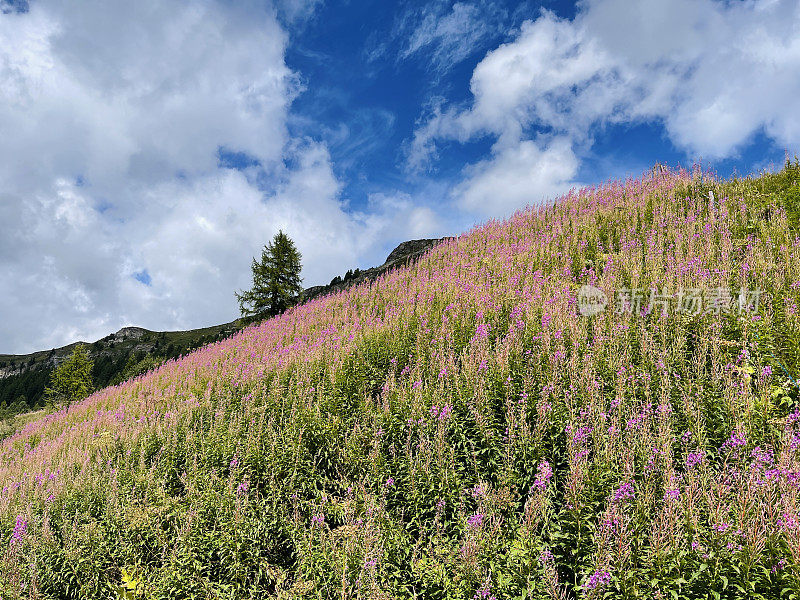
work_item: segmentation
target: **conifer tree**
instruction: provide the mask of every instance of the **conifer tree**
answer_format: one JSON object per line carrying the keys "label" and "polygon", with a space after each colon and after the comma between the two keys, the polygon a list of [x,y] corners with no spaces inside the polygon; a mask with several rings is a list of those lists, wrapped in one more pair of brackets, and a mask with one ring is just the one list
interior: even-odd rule
{"label": "conifer tree", "polygon": [[290,307],[303,290],[301,283],[301,255],[292,240],[280,230],[269,243],[263,247],[260,262],[254,258],[252,263],[253,285],[250,290],[242,291],[235,294],[239,303],[242,320],[249,323],[280,314]]}
{"label": "conifer tree", "polygon": [[74,349],[71,355],[51,373],[50,384],[45,390],[45,399],[48,404],[54,406],[63,406],[87,397],[93,390],[93,363],[90,359],[85,344],[78,344]]}

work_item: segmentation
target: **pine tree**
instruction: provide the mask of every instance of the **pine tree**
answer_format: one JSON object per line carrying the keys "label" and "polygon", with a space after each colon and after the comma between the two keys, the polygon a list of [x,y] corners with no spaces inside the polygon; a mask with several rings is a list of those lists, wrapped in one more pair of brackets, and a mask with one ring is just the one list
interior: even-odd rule
{"label": "pine tree", "polygon": [[296,297],[303,291],[300,275],[301,269],[301,255],[290,238],[280,230],[269,243],[263,247],[260,262],[254,258],[252,263],[253,287],[249,290],[236,293],[243,321],[249,323],[280,314],[290,307],[295,301]]}
{"label": "pine tree", "polygon": [[85,345],[79,343],[68,358],[51,373],[50,384],[45,390],[45,399],[48,404],[54,406],[63,406],[82,399],[89,395],[93,389],[93,380],[92,375],[93,363],[90,359]]}

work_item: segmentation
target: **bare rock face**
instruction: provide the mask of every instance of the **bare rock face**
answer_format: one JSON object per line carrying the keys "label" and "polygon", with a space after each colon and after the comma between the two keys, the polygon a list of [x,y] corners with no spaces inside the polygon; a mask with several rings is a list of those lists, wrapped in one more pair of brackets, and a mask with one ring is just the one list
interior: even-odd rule
{"label": "bare rock face", "polygon": [[139,339],[148,332],[147,330],[137,327],[123,327],[123,328],[114,334],[113,334],[116,341],[122,341],[132,339]]}
{"label": "bare rock face", "polygon": [[433,238],[431,239],[421,239],[405,241],[398,245],[389,255],[383,265],[363,270],[359,270],[349,279],[338,278],[329,284],[306,288],[301,297],[301,301],[306,301],[341,290],[360,283],[373,280],[389,270],[409,263],[418,258],[427,251],[448,238]]}
{"label": "bare rock face", "polygon": [[447,238],[435,238],[431,239],[421,239],[405,241],[400,244],[390,253],[383,266],[388,266],[409,258],[415,257],[436,245]]}

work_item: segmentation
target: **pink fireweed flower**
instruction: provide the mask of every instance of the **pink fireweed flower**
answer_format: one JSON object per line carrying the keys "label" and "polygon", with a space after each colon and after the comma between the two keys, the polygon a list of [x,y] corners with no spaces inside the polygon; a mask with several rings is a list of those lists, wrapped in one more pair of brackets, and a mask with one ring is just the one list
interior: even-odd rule
{"label": "pink fireweed flower", "polygon": [[551,551],[546,547],[539,555],[538,559],[540,563],[545,564],[554,561],[554,557]]}
{"label": "pink fireweed flower", "polygon": [[733,430],[729,439],[722,445],[721,449],[735,449],[742,446],[746,445],[746,440],[744,436]]}
{"label": "pink fireweed flower", "polygon": [[312,525],[320,527],[324,526],[325,518],[323,513],[319,513],[312,516]]}
{"label": "pink fireweed flower", "polygon": [[743,549],[743,545],[732,542],[728,542],[726,545],[727,550],[731,552],[734,552],[739,551]]}
{"label": "pink fireweed flower", "polygon": [[787,562],[785,559],[781,559],[774,565],[773,565],[771,569],[771,573],[775,574],[777,571],[781,570],[786,567]]}
{"label": "pink fireweed flower", "polygon": [[613,498],[613,503],[620,503],[630,499],[633,499],[635,495],[632,481],[627,481],[622,484],[614,493]]}
{"label": "pink fireweed flower", "polygon": [[589,426],[585,426],[575,429],[570,425],[565,426],[565,433],[571,437],[571,445],[575,452],[575,457],[580,459],[588,457],[589,453],[589,439],[592,432],[593,428]]}
{"label": "pink fireweed flower", "polygon": [[484,517],[483,513],[476,513],[467,518],[467,522],[468,526],[473,529],[476,529],[481,527],[483,523]]}
{"label": "pink fireweed flower", "polygon": [[657,465],[658,458],[664,454],[662,450],[655,447],[651,452],[650,457],[649,457],[644,469],[648,472],[652,472],[656,469]]}
{"label": "pink fireweed flower", "polygon": [[594,428],[587,426],[581,427],[573,431],[572,425],[567,425],[565,428],[565,432],[572,435],[572,440],[571,440],[574,445],[578,445],[582,444],[588,440]]}
{"label": "pink fireweed flower", "polygon": [[477,499],[485,497],[488,490],[488,487],[486,483],[477,483],[470,492],[473,497]]}
{"label": "pink fireweed flower", "polygon": [[689,453],[686,460],[686,467],[690,468],[694,467],[704,462],[705,456],[704,452],[700,451],[696,451],[698,452]]}
{"label": "pink fireweed flower", "polygon": [[712,525],[712,529],[718,532],[719,533],[724,533],[730,528],[730,524],[726,523],[718,523],[720,524],[716,524]]}
{"label": "pink fireweed flower", "polygon": [[753,466],[765,468],[772,465],[774,462],[774,455],[772,450],[768,448],[763,450],[760,446],[756,446],[751,453],[751,457],[754,459]]}
{"label": "pink fireweed flower", "polygon": [[451,416],[452,412],[452,406],[448,405],[444,405],[440,407],[436,405],[433,405],[430,410],[431,418],[436,419],[440,421],[445,421]]}
{"label": "pink fireweed flower", "polygon": [[538,465],[536,478],[533,485],[537,488],[541,490],[545,489],[549,481],[553,475],[552,469],[549,463],[545,460],[542,460]]}
{"label": "pink fireweed flower", "polygon": [[597,570],[590,576],[584,586],[587,590],[601,589],[608,585],[611,580],[611,576],[610,572]]}
{"label": "pink fireweed flower", "polygon": [[776,524],[780,530],[789,531],[797,530],[800,526],[800,521],[796,515],[788,512],[784,512],[782,516],[778,518]]}
{"label": "pink fireweed flower", "polygon": [[482,587],[477,590],[472,600],[497,600],[495,595],[491,593],[491,588],[489,583],[485,583]]}
{"label": "pink fireweed flower", "polygon": [[12,546],[18,544],[22,539],[27,531],[28,523],[27,519],[22,515],[17,515],[16,522],[13,534],[10,543]]}

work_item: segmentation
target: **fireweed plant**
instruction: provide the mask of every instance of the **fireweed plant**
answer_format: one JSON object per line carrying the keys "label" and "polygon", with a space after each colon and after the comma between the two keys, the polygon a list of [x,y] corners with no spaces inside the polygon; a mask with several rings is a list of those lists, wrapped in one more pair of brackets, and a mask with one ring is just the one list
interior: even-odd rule
{"label": "fireweed plant", "polygon": [[[486,224],[435,248],[420,260],[372,282],[312,302],[31,423],[0,445],[0,595],[4,598],[352,598],[500,599],[645,598],[797,598],[800,591],[800,417],[796,379],[800,373],[800,228],[800,164],[795,160],[778,173],[722,182],[709,173],[658,168],[642,177],[574,191],[552,203]],[[577,289],[592,284],[612,298],[622,288],[763,290],[758,310],[701,314],[605,311],[587,318],[577,311]]]}

